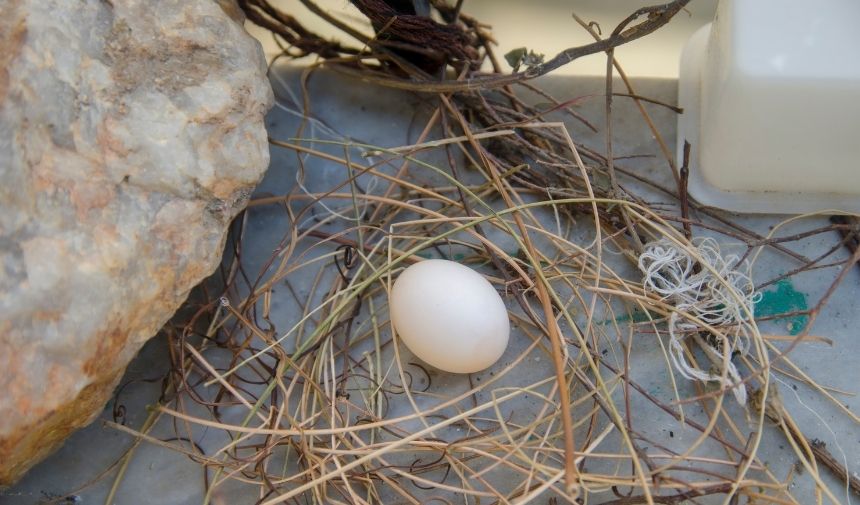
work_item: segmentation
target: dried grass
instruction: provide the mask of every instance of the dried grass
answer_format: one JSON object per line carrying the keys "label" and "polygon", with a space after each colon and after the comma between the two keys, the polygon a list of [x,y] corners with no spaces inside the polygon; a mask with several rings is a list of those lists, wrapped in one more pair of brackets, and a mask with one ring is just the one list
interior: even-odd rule
{"label": "dried grass", "polygon": [[[607,85],[605,153],[588,150],[574,141],[563,124],[543,121],[546,112],[525,104],[512,87],[438,94],[418,142],[395,148],[318,138],[272,139],[273,147],[295,151],[300,183],[288,194],[255,197],[250,203],[250,214],[265,208],[285,216],[289,226],[261,269],[245,263],[256,244],[244,242],[248,213],[237,221],[221,275],[221,291],[209,291],[186,326],[169,328],[174,363],[161,399],[141,428],[110,424],[148,442],[186,455],[203,467],[207,503],[219,503],[219,489],[242,483],[264,504],[287,503],[605,503],[702,503],[702,495],[728,503],[798,503],[791,490],[798,474],[775,475],[757,455],[765,430],[782,430],[821,502],[841,502],[824,482],[813,449],[781,401],[774,382],[775,373],[808,383],[858,423],[859,418],[791,362],[788,351],[801,341],[824,342],[807,331],[836,284],[810,312],[807,328],[785,350],[774,345],[787,337],[762,335],[754,321],[749,321],[750,352],[743,355],[705,353],[706,342],[727,339],[733,325],[712,326],[645,289],[635,264],[643,242],[665,239],[696,257],[696,250],[679,222],[694,231],[715,231],[745,247],[743,257],[754,260],[767,247],[794,256],[804,269],[820,267],[827,256],[810,260],[783,246],[798,237],[761,237],[688,200],[670,152],[625,76],[627,88],[661,147],[678,188],[661,188],[614,163],[610,138],[613,88]],[[457,259],[484,273],[508,302],[515,336],[504,360],[485,373],[457,377],[429,369],[401,347],[388,322],[387,303],[391,282],[402,268],[429,255]],[[689,364],[719,375],[728,386],[711,387],[679,377],[669,358],[667,320],[671,315],[697,328],[683,347]],[[341,168],[342,177],[322,191],[307,189],[304,168],[313,158]],[[685,205],[658,210],[618,184],[633,177]],[[482,58],[493,58],[487,36],[476,21],[459,16],[464,30],[473,36]],[[147,434],[157,422],[173,422],[177,435],[169,441]],[[752,398],[742,409],[725,392],[744,386]],[[215,451],[187,443],[201,436],[223,441]],[[374,81],[387,68],[349,67]],[[350,52],[328,44],[320,56],[331,59]],[[553,110],[587,122],[565,104],[554,100]],[[727,379],[728,362],[742,370],[740,384]],[[803,237],[849,227],[844,223],[807,231]],[[313,112],[304,101],[305,126],[313,133]],[[275,34],[285,26],[274,16],[267,18]],[[432,153],[443,153],[447,164],[428,163]],[[535,91],[525,79],[502,82]],[[644,375],[643,359],[663,373]],[[287,49],[320,47],[305,40]],[[851,265],[858,253],[835,264]],[[297,314],[285,327],[283,313]]]}

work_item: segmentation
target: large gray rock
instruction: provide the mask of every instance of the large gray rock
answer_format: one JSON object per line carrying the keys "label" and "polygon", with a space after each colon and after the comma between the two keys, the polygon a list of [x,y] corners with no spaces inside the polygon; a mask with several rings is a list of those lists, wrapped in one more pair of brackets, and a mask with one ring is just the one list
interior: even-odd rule
{"label": "large gray rock", "polygon": [[129,360],[178,308],[194,285],[214,270],[221,252],[228,223],[242,207],[269,163],[263,118],[272,101],[262,50],[241,26],[240,12],[230,0],[0,0],[0,485],[9,484],[56,447],[72,431],[92,421],[104,405]]}

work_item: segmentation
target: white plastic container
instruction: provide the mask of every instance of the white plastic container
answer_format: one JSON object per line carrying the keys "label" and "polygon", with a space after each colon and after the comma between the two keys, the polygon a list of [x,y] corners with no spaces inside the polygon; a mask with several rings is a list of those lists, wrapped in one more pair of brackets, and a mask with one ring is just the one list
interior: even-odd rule
{"label": "white plastic container", "polygon": [[694,34],[682,53],[679,81],[679,104],[686,111],[679,116],[678,141],[678,162],[681,166],[684,140],[691,142],[689,194],[702,204],[742,212],[793,213],[837,209],[860,212],[860,27],[860,1],[856,0],[721,0],[714,21]]}

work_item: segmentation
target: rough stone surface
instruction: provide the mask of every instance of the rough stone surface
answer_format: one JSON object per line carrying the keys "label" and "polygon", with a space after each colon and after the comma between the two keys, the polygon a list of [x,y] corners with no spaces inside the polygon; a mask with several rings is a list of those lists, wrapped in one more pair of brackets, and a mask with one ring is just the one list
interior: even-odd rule
{"label": "rough stone surface", "polygon": [[240,12],[230,0],[0,0],[0,485],[8,485],[56,447],[74,430],[92,421],[104,406],[129,360],[183,302],[192,287],[216,268],[229,221],[244,205],[269,163],[263,118],[272,101],[262,50],[241,26]]}

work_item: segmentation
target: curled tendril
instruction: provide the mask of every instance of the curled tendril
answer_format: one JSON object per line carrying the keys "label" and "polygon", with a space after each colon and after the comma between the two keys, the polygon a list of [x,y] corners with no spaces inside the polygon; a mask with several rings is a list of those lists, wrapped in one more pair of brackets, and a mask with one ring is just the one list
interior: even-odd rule
{"label": "curled tendril", "polygon": [[[335,257],[335,263],[340,275],[345,282],[349,283],[352,279],[348,274],[349,270],[353,269],[357,263],[358,256],[356,249],[351,245],[345,244],[338,247],[337,251],[342,253],[340,257]],[[343,264],[341,266],[341,260]]]}

